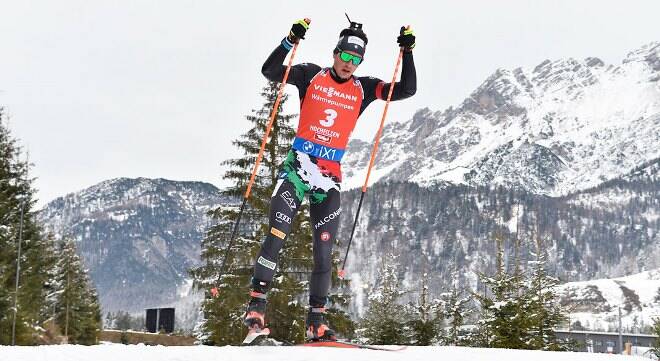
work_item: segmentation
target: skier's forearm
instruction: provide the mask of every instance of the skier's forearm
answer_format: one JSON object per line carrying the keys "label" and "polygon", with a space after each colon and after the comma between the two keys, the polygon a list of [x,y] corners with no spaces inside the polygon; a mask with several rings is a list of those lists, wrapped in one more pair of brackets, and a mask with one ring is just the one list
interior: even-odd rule
{"label": "skier's forearm", "polygon": [[[391,100],[399,100],[408,98],[412,96],[416,93],[416,72],[412,52],[404,52],[402,62],[402,72],[400,81],[395,83],[395,86],[393,91]],[[382,99],[386,99],[389,91],[390,83],[388,83],[383,86],[381,95]]]}
{"label": "skier's forearm", "polygon": [[269,80],[278,82],[282,81],[282,79],[286,70],[286,66],[283,64],[289,50],[280,44],[273,51],[266,60],[263,65],[261,70],[263,75]]}

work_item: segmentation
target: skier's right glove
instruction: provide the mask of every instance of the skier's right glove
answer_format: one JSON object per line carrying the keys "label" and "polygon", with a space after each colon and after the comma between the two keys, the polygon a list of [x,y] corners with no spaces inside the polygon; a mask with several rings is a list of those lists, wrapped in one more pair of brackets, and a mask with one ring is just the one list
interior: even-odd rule
{"label": "skier's right glove", "polygon": [[409,25],[408,27],[402,26],[400,30],[400,34],[397,39],[397,43],[407,51],[411,51],[415,46],[415,36],[411,27]]}
{"label": "skier's right glove", "polygon": [[309,19],[301,19],[292,25],[292,27],[287,38],[291,43],[298,43],[300,39],[304,39],[305,34],[307,29],[308,29],[311,22]]}

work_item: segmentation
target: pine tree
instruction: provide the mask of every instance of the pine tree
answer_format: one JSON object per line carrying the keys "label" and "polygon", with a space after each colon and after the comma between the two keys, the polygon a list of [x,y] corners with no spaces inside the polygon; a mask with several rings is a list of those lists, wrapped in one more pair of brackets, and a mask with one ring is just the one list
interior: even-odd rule
{"label": "pine tree", "polygon": [[525,349],[531,348],[528,343],[530,337],[528,332],[529,326],[527,293],[524,285],[516,274],[511,275],[506,270],[504,262],[504,251],[502,237],[496,237],[497,246],[496,273],[493,278],[480,273],[481,282],[492,291],[492,296],[474,293],[475,298],[480,302],[482,315],[479,324],[478,346],[500,348]]}
{"label": "pine tree", "polygon": [[559,283],[557,279],[548,275],[545,269],[546,263],[546,259],[545,250],[540,236],[536,242],[536,254],[533,254],[537,260],[530,262],[532,266],[532,272],[529,289],[531,298],[529,299],[528,315],[531,319],[531,333],[530,348],[535,349],[552,350],[557,351],[566,350],[566,345],[557,339],[554,330],[559,324],[565,320],[564,312],[561,308],[556,288]]}
{"label": "pine tree", "polygon": [[[237,344],[243,340],[246,330],[242,320],[248,299],[248,289],[255,259],[261,243],[268,232],[268,216],[270,201],[277,179],[279,168],[288,153],[295,131],[290,124],[295,115],[280,115],[288,96],[284,95],[280,103],[258,173],[255,178],[250,197],[240,221],[239,233],[230,250],[226,253],[233,226],[238,216],[238,207],[220,207],[211,213],[217,224],[211,227],[202,243],[202,266],[191,270],[196,287],[207,290],[203,305],[203,319],[196,328],[196,335],[203,343],[216,345]],[[292,230],[280,254],[278,266],[269,294],[266,321],[271,327],[272,337],[292,342],[302,341],[304,337],[305,295],[308,275],[312,265],[312,233],[309,221],[309,205],[303,202],[292,224]],[[278,91],[279,83],[269,82],[262,90],[261,94],[265,101],[261,108],[245,118],[254,126],[232,144],[243,151],[243,157],[222,162],[228,169],[223,177],[234,185],[222,191],[223,195],[240,199],[243,195],[252,172]],[[331,320],[336,319],[340,325],[348,324],[345,315],[337,309],[331,309],[329,315]],[[338,305],[345,303],[346,296],[331,295],[331,303]],[[224,272],[221,276],[219,268],[225,255],[227,256]],[[214,287],[218,288],[217,298],[207,291]],[[337,275],[333,275],[333,286],[338,284]]]}
{"label": "pine tree", "polygon": [[411,344],[421,346],[426,346],[434,344],[439,340],[441,331],[443,315],[442,304],[438,299],[430,299],[429,288],[429,276],[426,272],[422,275],[421,284],[420,297],[413,303],[409,303],[409,314],[411,318],[408,322],[411,334]]}
{"label": "pine tree", "polygon": [[65,239],[59,244],[56,283],[58,296],[55,307],[55,318],[62,334],[67,338],[69,343],[89,345],[98,343],[98,337],[101,327],[101,313],[97,294],[90,281],[73,241],[69,239]]}
{"label": "pine tree", "polygon": [[540,237],[536,240],[537,250],[533,255],[537,260],[529,262],[532,267],[531,272],[527,277],[520,269],[517,251],[514,261],[514,270],[512,274],[507,272],[504,262],[504,251],[502,237],[497,237],[497,272],[492,278],[483,274],[479,275],[482,283],[491,290],[492,296],[478,294],[474,294],[481,305],[481,318],[479,322],[480,328],[476,346],[519,349],[566,350],[569,346],[557,340],[553,331],[564,319],[555,288],[558,282],[555,278],[548,276],[545,270],[545,251]]}
{"label": "pine tree", "polygon": [[444,317],[447,321],[447,329],[442,338],[443,345],[461,346],[470,344],[470,340],[460,332],[465,323],[466,318],[471,314],[471,300],[469,296],[465,294],[465,291],[457,284],[458,278],[456,278],[453,283],[451,291],[442,295],[441,299],[444,307],[443,313]]}
{"label": "pine tree", "polygon": [[[12,325],[16,314],[16,344],[21,345],[35,344],[42,331],[42,325],[48,313],[47,295],[54,263],[52,240],[41,236],[33,210],[35,205],[33,181],[28,175],[30,165],[21,159],[23,152],[5,125],[5,115],[0,107],[0,251],[0,314],[0,344],[12,344]],[[15,292],[19,244],[21,252],[18,295]],[[15,314],[13,308],[15,295],[17,302],[17,309]]]}
{"label": "pine tree", "polygon": [[406,308],[399,304],[401,297],[406,293],[401,287],[401,283],[397,273],[398,263],[394,254],[389,254],[383,259],[383,263],[379,271],[378,284],[369,296],[369,306],[364,318],[362,319],[360,327],[363,336],[367,338],[370,344],[408,344],[410,337],[406,324],[410,318],[406,311]]}
{"label": "pine tree", "polygon": [[655,341],[652,348],[649,351],[649,353],[653,354],[656,358],[660,359],[660,318],[656,318],[652,321],[654,321],[653,330],[654,334],[658,337]]}

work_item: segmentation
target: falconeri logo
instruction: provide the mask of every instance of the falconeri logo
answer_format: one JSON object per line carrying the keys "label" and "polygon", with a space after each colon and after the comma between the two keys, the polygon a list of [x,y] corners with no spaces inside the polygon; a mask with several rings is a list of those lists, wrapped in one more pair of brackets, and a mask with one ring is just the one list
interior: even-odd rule
{"label": "falconeri logo", "polygon": [[331,213],[327,216],[325,217],[317,223],[314,225],[315,229],[317,229],[330,221],[336,218],[340,215],[341,211],[341,209],[337,209],[337,210]]}
{"label": "falconeri logo", "polygon": [[325,93],[328,97],[328,98],[337,97],[348,100],[356,102],[358,100],[357,96],[353,95],[349,95],[342,92],[338,90],[333,87],[325,87],[318,85],[314,85],[314,89],[321,92]]}

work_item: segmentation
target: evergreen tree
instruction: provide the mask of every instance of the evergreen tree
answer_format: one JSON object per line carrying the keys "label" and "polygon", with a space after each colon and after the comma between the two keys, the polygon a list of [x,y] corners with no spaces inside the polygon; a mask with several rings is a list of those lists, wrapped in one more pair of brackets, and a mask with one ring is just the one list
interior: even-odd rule
{"label": "evergreen tree", "polygon": [[[30,164],[21,160],[22,152],[16,141],[11,135],[5,124],[5,115],[0,107],[0,251],[0,314],[0,344],[12,344],[12,325],[16,315],[16,345],[34,345],[42,331],[42,325],[48,314],[48,305],[47,296],[55,260],[52,240],[41,236],[33,209],[35,205],[33,181],[28,175]],[[19,246],[20,244],[20,265],[18,294],[15,292]],[[17,301],[16,314],[13,310],[15,296]]]}
{"label": "evergreen tree", "polygon": [[528,315],[531,319],[531,330],[532,337],[530,341],[530,348],[534,349],[553,350],[557,351],[562,350],[566,350],[566,345],[557,339],[554,330],[559,324],[565,320],[564,312],[561,308],[556,288],[559,283],[557,279],[548,275],[545,269],[546,263],[546,257],[543,243],[539,237],[536,242],[537,246],[537,250],[535,255],[536,261],[530,262],[532,266],[532,272],[529,289],[531,298],[528,309]]}
{"label": "evergreen tree", "polygon": [[471,298],[467,295],[463,289],[458,286],[456,279],[452,286],[451,291],[442,295],[442,299],[444,308],[443,313],[444,317],[447,321],[447,329],[442,338],[443,344],[457,346],[468,345],[470,341],[467,336],[461,334],[460,332],[465,323],[466,318],[471,314]]}
{"label": "evergreen tree", "polygon": [[653,329],[653,333],[658,337],[655,341],[652,348],[649,351],[649,353],[653,354],[656,358],[660,359],[660,318],[656,318],[652,321],[654,321]]}
{"label": "evergreen tree", "polygon": [[[250,280],[254,259],[259,249],[261,239],[266,235],[268,208],[271,194],[276,180],[278,166],[283,160],[288,150],[286,146],[295,134],[290,122],[294,115],[281,115],[282,108],[288,98],[284,95],[279,105],[259,170],[255,177],[250,196],[240,220],[240,227],[231,249],[227,249],[234,225],[239,215],[238,207],[219,207],[210,214],[217,223],[209,229],[202,243],[202,266],[191,270],[196,287],[206,290],[205,299],[202,304],[203,320],[196,328],[196,336],[205,343],[215,345],[239,344],[245,336],[245,328],[242,321],[245,307],[249,297],[247,290]],[[265,101],[260,110],[255,110],[245,118],[254,126],[232,144],[243,152],[243,157],[225,161],[221,164],[228,167],[223,179],[230,181],[232,185],[221,192],[225,195],[242,200],[252,172],[278,91],[278,83],[270,82],[262,90],[261,94]],[[219,269],[226,256],[224,273]],[[217,294],[211,294],[210,289],[217,288]]]}
{"label": "evergreen tree", "polygon": [[408,343],[410,336],[406,324],[410,318],[405,308],[398,303],[405,292],[402,288],[397,272],[399,266],[395,255],[389,254],[383,259],[383,263],[379,271],[378,284],[368,298],[369,302],[368,310],[361,322],[361,328],[362,336],[367,337],[369,344],[404,344]]}
{"label": "evergreen tree", "polygon": [[[196,328],[195,334],[203,343],[216,345],[237,344],[243,340],[247,331],[243,323],[243,317],[248,298],[248,289],[255,259],[262,241],[268,233],[268,216],[270,201],[277,179],[279,168],[289,151],[295,132],[290,120],[296,115],[280,115],[288,96],[283,94],[263,156],[261,164],[240,222],[239,231],[231,249],[226,251],[238,213],[238,207],[220,207],[211,213],[217,224],[210,228],[202,244],[202,266],[191,270],[196,287],[207,290],[202,306],[203,318]],[[269,292],[266,321],[272,328],[272,337],[292,342],[300,342],[304,339],[305,298],[307,280],[312,264],[312,233],[309,221],[309,205],[303,202],[292,224],[292,230],[280,254],[278,267]],[[262,107],[245,117],[253,126],[248,132],[232,143],[243,152],[243,157],[222,162],[228,169],[223,177],[234,185],[222,191],[223,195],[240,199],[246,190],[277,95],[279,83],[270,82],[261,90],[264,101]],[[350,325],[345,314],[336,308],[329,311],[329,319],[338,321],[340,328],[335,331],[342,332],[341,325]],[[336,294],[330,296],[331,304],[342,305],[346,303],[346,297]],[[219,269],[226,255],[226,263],[223,275]],[[340,285],[335,272],[332,285]],[[217,289],[217,296],[210,293],[213,288]]]}
{"label": "evergreen tree", "polygon": [[438,341],[441,331],[443,315],[441,301],[436,299],[432,300],[430,299],[428,283],[429,279],[428,273],[424,273],[421,279],[421,284],[420,297],[413,303],[409,304],[409,312],[411,319],[409,322],[409,326],[411,334],[411,344],[421,346],[426,346],[434,344]]}
{"label": "evergreen tree", "polygon": [[479,322],[480,330],[478,340],[478,346],[502,348],[523,349],[566,350],[568,345],[557,340],[553,331],[564,319],[555,288],[559,281],[549,276],[545,270],[545,257],[542,241],[537,239],[537,251],[534,255],[536,260],[529,263],[533,266],[529,277],[525,276],[518,266],[519,261],[516,256],[513,274],[508,273],[504,264],[504,255],[502,238],[497,237],[497,272],[493,278],[480,274],[481,281],[492,291],[492,296],[475,294],[481,305],[482,316]]}
{"label": "evergreen tree", "polygon": [[98,337],[101,326],[101,313],[97,293],[91,285],[89,278],[77,253],[73,240],[66,239],[61,242],[58,255],[56,282],[58,296],[55,308],[55,318],[62,334],[67,337],[69,343],[90,345],[98,343]]}
{"label": "evergreen tree", "polygon": [[493,278],[481,273],[480,278],[483,284],[491,290],[492,296],[475,293],[475,298],[480,302],[482,315],[479,324],[478,346],[499,348],[528,349],[530,336],[528,332],[530,320],[527,316],[528,296],[524,285],[518,276],[509,274],[506,270],[504,262],[504,251],[502,238],[498,236],[496,240],[497,244],[496,273]]}

